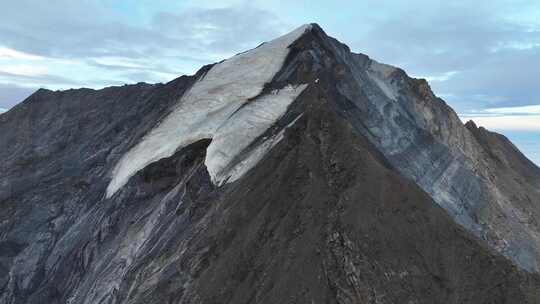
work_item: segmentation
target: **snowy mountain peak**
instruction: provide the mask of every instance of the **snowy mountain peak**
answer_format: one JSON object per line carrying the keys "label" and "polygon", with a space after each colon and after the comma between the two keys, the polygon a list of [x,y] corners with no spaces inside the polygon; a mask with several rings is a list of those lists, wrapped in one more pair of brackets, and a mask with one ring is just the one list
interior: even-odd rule
{"label": "snowy mountain peak", "polygon": [[212,139],[205,163],[215,183],[219,185],[229,180],[234,181],[256,163],[259,158],[278,140],[275,134],[257,147],[249,147],[252,142],[263,133],[278,119],[284,114],[288,106],[307,86],[287,87],[276,91],[272,94],[260,96],[266,83],[270,82],[281,68],[289,52],[289,46],[306,32],[311,29],[312,25],[306,24],[285,35],[246,52],[237,55],[211,67],[176,104],[172,112],[155,126],[146,136],[121,158],[113,172],[112,179],[107,189],[107,197],[111,197],[118,189],[124,185],[133,174],[157,160],[171,156],[177,150],[201,139]]}

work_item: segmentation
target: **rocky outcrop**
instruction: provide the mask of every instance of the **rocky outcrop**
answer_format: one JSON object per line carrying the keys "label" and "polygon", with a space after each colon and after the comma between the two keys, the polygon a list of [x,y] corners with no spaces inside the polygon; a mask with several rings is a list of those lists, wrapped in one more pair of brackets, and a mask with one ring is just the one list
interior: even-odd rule
{"label": "rocky outcrop", "polygon": [[[465,127],[450,108],[433,94],[425,81],[409,78],[403,70],[375,62],[365,55],[351,53],[346,46],[327,36],[317,25],[307,25],[281,43],[272,42],[227,61],[201,69],[196,75],[180,78],[164,85],[139,84],[96,91],[87,89],[56,92],[42,90],[0,117],[0,182],[0,303],[540,303],[540,289],[537,216],[539,199],[539,170],[502,137],[467,123]],[[246,75],[204,83],[216,75],[226,78],[230,71],[245,71],[250,61],[262,70],[246,89]],[[252,54],[277,54],[282,57],[258,58]],[[114,179],[127,168],[120,183]]]}

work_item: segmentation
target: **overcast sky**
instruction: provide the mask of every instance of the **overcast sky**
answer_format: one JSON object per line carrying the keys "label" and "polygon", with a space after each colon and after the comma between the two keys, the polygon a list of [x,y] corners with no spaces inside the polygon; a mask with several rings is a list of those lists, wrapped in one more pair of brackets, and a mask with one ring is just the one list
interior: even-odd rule
{"label": "overcast sky", "polygon": [[540,164],[540,108],[534,106],[540,104],[540,0],[447,1],[383,1],[379,0],[331,1],[238,1],[92,0],[4,1],[0,13],[0,108],[8,109],[40,87],[59,89],[82,87],[100,88],[106,86],[138,82],[166,82],[184,74],[192,74],[203,64],[219,61],[287,32],[304,23],[318,22],[328,34],[349,45],[353,51],[364,53],[380,61],[402,67],[412,76],[427,78],[435,92],[466,118],[473,118],[479,124],[506,134],[531,158]]}

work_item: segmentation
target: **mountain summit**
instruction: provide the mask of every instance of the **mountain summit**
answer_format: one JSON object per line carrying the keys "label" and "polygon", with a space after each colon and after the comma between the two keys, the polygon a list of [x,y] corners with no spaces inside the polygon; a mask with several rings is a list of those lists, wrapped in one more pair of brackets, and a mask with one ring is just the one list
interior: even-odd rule
{"label": "mountain summit", "polygon": [[426,80],[410,78],[403,70],[351,52],[347,46],[330,37],[316,24],[309,24],[258,47],[165,84],[140,84],[96,90],[84,89],[55,92],[41,89],[0,118],[0,303],[422,303],[540,303],[540,169],[524,157],[505,137],[470,123],[464,124],[447,104],[433,94]]}

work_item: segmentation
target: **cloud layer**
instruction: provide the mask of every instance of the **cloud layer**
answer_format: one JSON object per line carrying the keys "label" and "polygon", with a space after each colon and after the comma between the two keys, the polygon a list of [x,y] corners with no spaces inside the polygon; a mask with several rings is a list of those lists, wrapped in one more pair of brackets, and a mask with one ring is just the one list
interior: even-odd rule
{"label": "cloud layer", "polygon": [[495,0],[487,2],[453,1],[377,1],[373,0],[332,2],[303,0],[291,2],[276,1],[208,0],[175,2],[164,0],[117,1],[87,0],[76,1],[66,0],[47,1],[19,0],[4,4],[0,13],[0,98],[0,107],[9,108],[39,87],[62,89],[74,87],[100,87],[141,81],[164,82],[183,74],[195,72],[201,65],[221,60],[288,31],[303,23],[316,21],[330,34],[349,44],[354,51],[363,52],[381,61],[402,67],[411,75],[428,79],[436,93],[448,101],[458,112],[473,115],[487,125],[517,128],[536,127],[536,117],[522,118],[485,117],[495,109],[540,104],[540,91],[536,88],[540,77],[540,3],[533,0]]}
{"label": "cloud layer", "polygon": [[471,111],[467,113],[459,114],[463,121],[473,120],[478,125],[491,130],[506,131],[535,131],[540,132],[540,105],[529,105],[531,106],[493,108]]}
{"label": "cloud layer", "polygon": [[143,81],[150,82],[165,82],[187,73],[193,73],[202,65],[221,60],[283,33],[290,29],[273,13],[248,4],[238,4],[222,7],[180,6],[162,5],[170,9],[154,12],[155,2],[143,1],[126,1],[125,5],[97,0],[72,1],[68,0],[46,1],[19,0],[4,4],[0,13],[0,106],[8,109],[38,87],[46,87],[52,89],[65,89],[75,87],[98,87]]}

